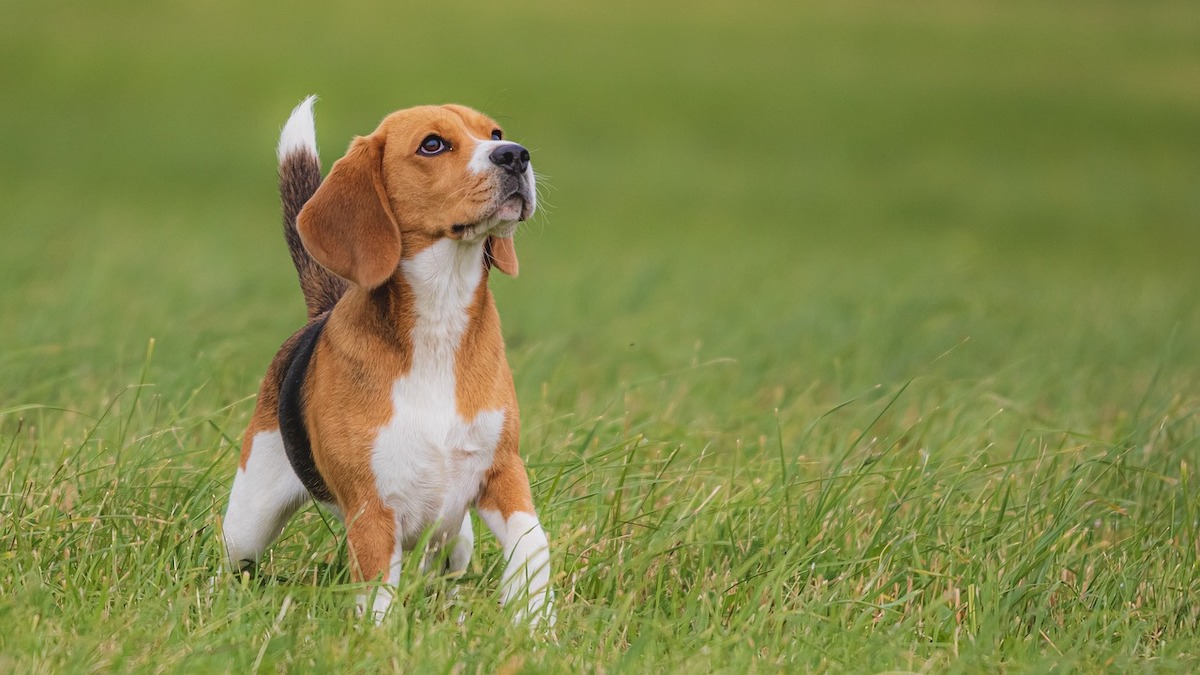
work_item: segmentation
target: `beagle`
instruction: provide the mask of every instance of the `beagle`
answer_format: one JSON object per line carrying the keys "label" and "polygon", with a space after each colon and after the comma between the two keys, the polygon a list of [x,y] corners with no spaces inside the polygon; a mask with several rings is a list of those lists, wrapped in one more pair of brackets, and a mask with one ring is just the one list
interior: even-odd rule
{"label": "beagle", "polygon": [[491,267],[515,277],[519,267],[511,235],[536,209],[535,178],[527,149],[506,139],[495,120],[459,105],[415,107],[390,114],[370,136],[356,137],[322,182],[312,112],[313,96],[295,108],[280,136],[278,156],[285,234],[307,307],[308,324],[284,343],[267,370],[243,444],[222,529],[228,560],[238,572],[254,564],[300,506],[315,498],[346,524],[352,580],[385,582],[372,599],[359,594],[357,607],[380,621],[388,609],[405,554],[422,555],[421,568],[437,559],[452,573],[466,570],[473,548],[471,507],[497,536],[508,562],[501,581],[501,602],[518,604],[516,614],[532,622],[553,619],[548,543],[533,506],[526,470],[518,454],[519,420],[512,375],[506,359],[499,318],[487,281]]}

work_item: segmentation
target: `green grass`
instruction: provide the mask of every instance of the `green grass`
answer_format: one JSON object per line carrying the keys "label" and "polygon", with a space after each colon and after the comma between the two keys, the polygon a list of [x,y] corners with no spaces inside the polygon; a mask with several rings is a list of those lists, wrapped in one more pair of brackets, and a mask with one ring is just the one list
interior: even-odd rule
{"label": "green grass", "polygon": [[[991,3],[620,3],[324,7],[225,2],[67,6],[15,2],[0,28],[0,553],[0,671],[13,672],[150,671],[777,671],[1194,671],[1200,667],[1200,419],[1200,86],[1200,6],[1193,2]],[[559,621],[552,637],[514,628],[495,602],[502,559],[489,535],[453,598],[445,581],[406,576],[397,611],[378,629],[355,619],[341,530],[307,509],[287,529],[252,583],[220,578],[219,520],[258,381],[278,344],[303,320],[303,307],[278,228],[272,145],[292,104],[314,91],[325,165],[393,108],[451,99],[487,110],[530,147],[544,179],[545,209],[519,236],[522,277],[493,279],[523,411],[523,446],[553,550]]]}

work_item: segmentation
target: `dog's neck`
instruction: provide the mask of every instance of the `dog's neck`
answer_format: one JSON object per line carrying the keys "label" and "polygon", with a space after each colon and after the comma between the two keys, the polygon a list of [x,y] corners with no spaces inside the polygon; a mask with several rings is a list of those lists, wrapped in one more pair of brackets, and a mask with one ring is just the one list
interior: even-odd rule
{"label": "dog's neck", "polygon": [[409,301],[416,314],[418,328],[449,331],[448,338],[457,339],[465,328],[470,307],[480,300],[480,285],[486,282],[486,271],[483,263],[484,240],[472,242],[443,238],[413,256],[402,260],[399,269],[399,274],[411,293]]}
{"label": "dog's neck", "polygon": [[352,289],[343,301],[344,310],[356,316],[360,329],[373,333],[407,352],[417,341],[427,345],[440,344],[452,350],[458,347],[471,321],[491,299],[487,286],[488,271],[484,261],[484,240],[472,242],[443,238],[415,253],[402,259],[396,272],[388,282],[372,290]]}

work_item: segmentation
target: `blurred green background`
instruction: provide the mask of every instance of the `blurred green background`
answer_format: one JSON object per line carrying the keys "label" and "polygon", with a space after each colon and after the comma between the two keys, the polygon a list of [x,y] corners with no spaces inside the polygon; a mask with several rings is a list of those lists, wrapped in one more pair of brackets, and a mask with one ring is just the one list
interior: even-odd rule
{"label": "blurred green background", "polygon": [[[967,339],[945,366],[953,376],[988,377],[1010,368],[1050,371],[1074,387],[1080,365],[1102,371],[1106,397],[1132,386],[1176,330],[1175,353],[1195,343],[1200,159],[1200,7],[1194,3],[818,3],[680,3],[373,4],[177,3],[9,3],[0,30],[0,204],[0,402],[58,404],[92,409],[98,383],[109,394],[131,381],[150,337],[157,338],[155,381],[187,390],[215,380],[219,400],[249,395],[271,351],[301,318],[301,304],[278,228],[273,149],[279,126],[302,95],[318,93],[318,136],[326,166],[389,111],[414,104],[455,101],[481,108],[532,149],[546,207],[520,237],[523,278],[495,282],[511,345],[551,352],[522,365],[535,370],[562,367],[569,384],[594,383],[599,397],[621,381],[729,356],[743,368],[731,396],[822,381],[841,390],[910,377],[942,353]],[[517,379],[532,388],[549,373]]]}
{"label": "blurred green background", "polygon": [[952,373],[981,378],[1009,366],[1055,371],[1068,351],[1067,380],[1082,363],[1121,380],[1138,359],[1157,359],[1173,329],[1180,349],[1195,343],[1200,159],[1200,7],[1193,3],[817,3],[764,2],[300,5],[232,2],[7,4],[0,30],[0,204],[0,401],[92,407],[98,383],[110,394],[131,380],[150,336],[158,339],[156,381],[189,389],[211,380],[225,387],[217,398],[249,395],[269,354],[300,319],[302,308],[278,229],[273,143],[290,108],[305,94],[318,93],[318,134],[325,166],[392,109],[428,102],[459,101],[494,115],[532,149],[546,208],[521,235],[522,279],[495,283],[512,345],[553,344],[555,358],[571,357],[566,378],[609,383],[723,357],[737,358],[750,378],[731,394],[818,381],[848,389],[907,377],[968,337],[948,366]]}
{"label": "blurred green background", "polygon": [[[1187,2],[1073,4],[942,2],[900,7],[888,2],[727,2],[485,5],[293,5],[208,2],[7,5],[0,33],[0,149],[0,408],[40,403],[95,414],[137,378],[149,338],[157,339],[151,380],[166,400],[212,410],[236,403],[242,417],[269,356],[302,319],[302,305],[278,227],[274,150],[278,130],[295,102],[314,91],[325,166],[392,109],[428,102],[461,101],[493,115],[533,151],[545,206],[520,235],[521,280],[494,279],[522,400],[547,400],[547,412],[578,417],[630,411],[630,391],[673,372],[700,368],[669,417],[731,439],[775,427],[773,411],[803,400],[823,405],[920,375],[970,382],[1063,428],[1103,426],[1113,410],[1139,400],[1157,372],[1194,395],[1200,238],[1200,6]],[[639,410],[652,421],[664,413],[651,390]]]}
{"label": "blurred green background", "polygon": [[[701,660],[721,640],[731,663],[772,651],[777,664],[909,666],[946,664],[977,638],[976,670],[993,671],[1014,646],[1053,661],[1060,645],[1088,669],[1131,663],[1156,649],[1194,666],[1196,554],[1188,466],[1195,467],[1200,358],[1200,4],[1193,0],[1062,2],[551,2],[509,3],[7,2],[0,9],[0,424],[12,547],[0,572],[3,624],[44,627],[8,637],[14,665],[85,666],[41,645],[87,645],[126,668],[196,654],[234,671],[265,655],[282,595],[303,593],[304,581],[183,605],[220,556],[195,523],[215,523],[258,382],[277,345],[303,321],[303,304],[279,228],[274,149],[280,127],[301,97],[318,93],[317,131],[325,168],[391,110],[418,104],[456,101],[486,111],[532,151],[543,195],[541,212],[518,233],[521,278],[493,277],[523,412],[523,447],[562,578],[564,640],[593,647],[537,657],[616,663],[632,641],[650,661],[673,648]],[[281,653],[303,653],[332,670],[368,643],[375,664],[394,663],[388,639],[347,631],[341,597],[301,602],[323,625],[293,613]],[[310,509],[280,545],[275,570],[305,579],[317,562],[337,563],[334,540]],[[884,623],[862,599],[885,603],[877,578],[918,586]],[[433,621],[416,633],[449,665],[462,650]],[[631,518],[659,518],[652,528],[623,521],[622,495],[642,496]],[[133,403],[150,339],[156,342],[140,405]],[[755,614],[760,592],[780,595],[775,613]],[[1089,601],[1067,582],[1086,566]],[[1151,567],[1159,596],[1134,582]],[[493,605],[486,583],[467,602]]]}

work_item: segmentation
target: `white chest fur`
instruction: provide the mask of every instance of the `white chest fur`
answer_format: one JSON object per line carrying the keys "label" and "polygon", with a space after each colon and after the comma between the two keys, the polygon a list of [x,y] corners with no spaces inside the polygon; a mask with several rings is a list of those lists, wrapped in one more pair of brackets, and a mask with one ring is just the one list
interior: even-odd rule
{"label": "white chest fur", "polygon": [[399,539],[406,548],[412,546],[427,527],[438,525],[438,535],[456,535],[467,507],[476,496],[482,477],[491,464],[504,421],[504,410],[483,411],[468,421],[457,412],[455,367],[457,351],[468,322],[468,309],[482,280],[482,244],[442,240],[402,263],[401,271],[412,289],[416,321],[412,333],[412,368],[392,384],[393,417],[377,434],[372,453],[372,464],[381,498],[396,514]]}

